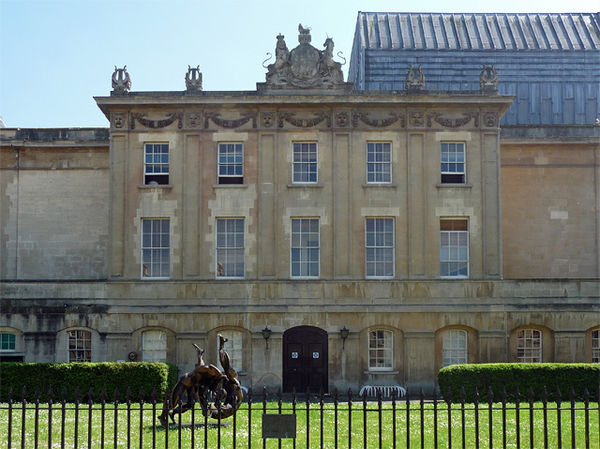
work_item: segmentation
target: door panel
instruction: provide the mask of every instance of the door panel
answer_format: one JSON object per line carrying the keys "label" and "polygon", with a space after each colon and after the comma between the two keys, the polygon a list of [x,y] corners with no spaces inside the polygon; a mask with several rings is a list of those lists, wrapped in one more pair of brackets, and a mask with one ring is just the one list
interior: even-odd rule
{"label": "door panel", "polygon": [[304,392],[308,388],[317,393],[321,388],[326,393],[328,384],[327,357],[327,332],[319,328],[308,326],[300,326],[288,330],[284,333],[283,342],[283,391],[290,392],[294,387],[297,392]]}

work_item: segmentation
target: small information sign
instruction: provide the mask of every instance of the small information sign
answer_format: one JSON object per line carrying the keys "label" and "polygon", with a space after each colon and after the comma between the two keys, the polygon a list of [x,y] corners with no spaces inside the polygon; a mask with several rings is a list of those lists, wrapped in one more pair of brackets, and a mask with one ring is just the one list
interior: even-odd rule
{"label": "small information sign", "polygon": [[271,438],[296,438],[296,414],[262,414],[262,439]]}

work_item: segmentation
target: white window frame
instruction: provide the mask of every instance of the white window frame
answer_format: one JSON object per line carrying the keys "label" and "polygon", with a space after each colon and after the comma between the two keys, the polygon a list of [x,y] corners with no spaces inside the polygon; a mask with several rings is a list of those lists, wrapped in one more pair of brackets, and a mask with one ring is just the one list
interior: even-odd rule
{"label": "white window frame", "polygon": [[[224,329],[219,331],[220,334],[228,340],[224,343],[224,348],[229,355],[231,360],[231,365],[238,373],[243,371],[243,334],[241,331],[234,329]],[[217,337],[217,355],[219,352],[219,341]]]}
{"label": "white window frame", "polygon": [[[314,184],[318,183],[318,142],[292,142],[292,184]],[[308,146],[309,154],[312,150],[310,147],[314,145],[315,161],[308,161],[296,160],[296,152],[297,146],[300,146],[300,151],[303,151],[303,146]],[[310,168],[313,164],[314,166],[315,180],[297,180],[296,175],[300,176],[304,173],[308,173],[309,178],[311,173]],[[309,170],[305,172],[300,169],[303,167],[309,167]]]}
{"label": "white window frame", "polygon": [[[441,142],[440,151],[440,158],[441,180],[442,184],[466,184],[466,142],[457,142],[447,141],[445,142]],[[448,157],[448,160],[444,161],[444,148],[448,149],[447,155],[458,155],[462,152],[462,161],[459,159],[452,160],[452,157]],[[444,180],[444,175],[449,176],[462,176],[462,180],[458,181],[450,181]],[[460,165],[462,165],[462,170],[458,170]],[[463,151],[458,151],[459,145],[462,150]],[[454,151],[450,151],[452,145]]]}
{"label": "white window frame", "polygon": [[92,338],[91,331],[83,329],[72,329],[67,331],[67,359],[69,363],[78,362],[91,362],[92,342]]}
{"label": "white window frame", "polygon": [[[142,279],[169,279],[171,271],[170,237],[171,231],[170,218],[166,217],[146,217],[141,219],[141,260],[140,267]],[[163,269],[160,266],[165,263],[169,266],[167,276],[159,271]],[[165,233],[163,227],[166,221],[168,229],[166,247],[163,237]],[[160,228],[157,232],[154,228],[154,223],[160,221]],[[145,225],[148,221],[150,228],[150,233],[145,233]],[[155,262],[159,267],[157,275],[153,275],[154,272]],[[155,256],[159,256],[159,261],[154,260]],[[166,263],[163,258],[166,253],[167,257]],[[157,239],[160,240],[157,244]],[[149,256],[149,259],[144,256]]]}
{"label": "white window frame", "polygon": [[[469,248],[470,244],[469,231],[469,219],[461,217],[451,218],[449,217],[440,219],[440,277],[444,279],[465,279],[469,277],[470,273],[470,253]],[[454,275],[444,274],[444,264],[466,264],[466,274],[462,274]],[[449,221],[455,222],[458,221],[465,222],[466,226],[466,230],[441,230],[442,222]],[[460,244],[460,240],[463,235],[467,238],[464,246]],[[460,255],[462,248],[466,249],[465,258]],[[449,244],[444,245],[444,239],[448,240]],[[443,254],[447,252],[447,257]]]}
{"label": "white window frame", "polygon": [[[242,217],[218,217],[215,222],[215,264],[215,276],[219,279],[243,279],[245,276],[245,219]],[[237,254],[241,253],[242,266],[241,275],[227,275],[227,270],[229,265],[227,261],[229,253]],[[227,228],[230,223],[240,224],[241,221],[241,246],[235,246],[240,244],[239,232],[235,229],[230,233],[226,228],[223,235],[219,230],[221,222]],[[224,239],[224,246],[219,243]],[[220,274],[222,269],[224,274]]]}
{"label": "white window frame", "polygon": [[[290,223],[290,277],[296,279],[314,279],[319,278],[320,274],[320,219],[317,217],[292,217]],[[302,241],[304,238],[304,234],[315,234],[312,231],[302,232],[302,225],[304,221],[316,221],[317,227],[317,246],[302,246]],[[294,264],[296,263],[300,264],[300,273],[303,273],[303,268],[307,268],[307,271],[310,272],[310,265],[314,263],[307,254],[315,249],[317,253],[317,275],[303,275],[305,274],[294,275]],[[299,222],[300,229],[299,233],[294,231],[294,224],[295,220]],[[299,260],[295,262],[294,257],[295,250],[299,252]],[[302,256],[306,254],[306,258]],[[299,242],[299,244],[294,243]]]}
{"label": "white window frame", "polygon": [[596,329],[591,331],[591,342],[592,358],[592,362],[595,363],[600,363],[600,329]]}
{"label": "white window frame", "polygon": [[[374,141],[372,142],[367,142],[366,151],[366,170],[367,184],[392,184],[392,146],[391,142],[379,141]],[[369,157],[371,153],[377,155],[377,147],[387,148],[388,160],[376,161],[378,160],[369,161]],[[383,178],[387,175],[388,179],[377,180],[377,179],[370,180],[370,174],[375,178],[379,176]],[[380,171],[376,169],[378,167],[388,167],[388,171],[386,174],[384,170]],[[371,147],[374,148],[372,152],[370,151]],[[382,154],[386,154],[382,152]]]}
{"label": "white window frame", "polygon": [[[168,342],[168,337],[166,331],[159,329],[149,329],[142,332],[142,361],[147,362],[167,362]],[[153,347],[149,344],[154,342],[164,343],[164,347]],[[150,339],[150,336],[158,336],[158,338]]]}
{"label": "white window frame", "polygon": [[[0,334],[0,352],[5,353],[9,353],[16,352],[17,340],[17,336],[14,332],[10,332],[2,331]],[[12,339],[12,347],[10,345]],[[12,336],[13,339],[9,338]],[[6,342],[6,347],[4,346]]]}
{"label": "white window frame", "polygon": [[[170,152],[169,143],[165,142],[146,142],[144,145],[144,185],[168,185],[170,177]],[[163,179],[162,183],[155,179],[150,180],[146,179],[149,177]],[[163,147],[166,147],[166,162],[164,162],[164,158]],[[159,167],[161,171],[157,172],[154,170]],[[154,152],[155,149],[160,149],[159,153]],[[149,148],[152,148],[152,152],[148,153]],[[166,167],[166,172],[162,171],[164,167]],[[151,166],[152,170],[148,171]]]}
{"label": "white window frame", "polygon": [[460,329],[448,329],[442,333],[442,367],[448,366],[454,364],[464,364],[468,363],[468,334],[466,330]]}
{"label": "white window frame", "polygon": [[[394,217],[365,217],[365,274],[366,278],[379,279],[389,279],[395,277],[395,221]],[[379,260],[378,253],[381,253],[385,258],[385,254],[391,252],[391,274],[378,274],[377,265],[383,264],[384,265],[388,263],[385,259]],[[388,232],[385,228],[387,222],[391,221],[392,228],[391,231],[391,245],[386,240]],[[373,223],[374,229],[372,238],[369,237],[369,222]],[[369,274],[369,265],[375,265],[374,274]],[[375,256],[373,260],[369,260],[369,255],[372,251]],[[384,229],[377,229],[381,226]]]}
{"label": "white window frame", "polygon": [[[372,329],[367,333],[368,363],[368,367],[369,371],[392,371],[394,367],[394,335],[391,330],[383,329]],[[383,345],[379,346],[379,341],[383,341]],[[373,347],[372,345],[373,340],[377,344]],[[372,356],[372,352],[373,350],[376,354]],[[373,359],[375,359],[375,363],[371,364]],[[379,361],[380,359],[384,361],[381,364]],[[383,354],[381,356],[377,355],[379,353]],[[377,335],[381,332],[381,336]],[[374,340],[370,337],[374,336]]]}
{"label": "white window frame", "polygon": [[[543,360],[543,334],[541,330],[530,328],[525,328],[517,331],[517,361],[520,363],[541,363]],[[535,346],[534,341],[539,341],[539,346]],[[523,351],[522,355],[519,353]]]}
{"label": "white window frame", "polygon": [[[242,142],[221,142],[218,144],[217,155],[217,180],[218,184],[244,184],[244,146]],[[235,174],[221,174],[221,167],[234,167],[235,172],[236,171],[235,167],[241,167],[241,174],[233,173]],[[233,157],[233,162],[226,161],[224,162],[221,161],[222,149],[227,153],[223,156],[226,158]],[[236,161],[238,148],[241,157],[241,161]],[[242,182],[227,182],[227,180],[239,180]],[[233,156],[229,155],[231,149],[233,149]]]}

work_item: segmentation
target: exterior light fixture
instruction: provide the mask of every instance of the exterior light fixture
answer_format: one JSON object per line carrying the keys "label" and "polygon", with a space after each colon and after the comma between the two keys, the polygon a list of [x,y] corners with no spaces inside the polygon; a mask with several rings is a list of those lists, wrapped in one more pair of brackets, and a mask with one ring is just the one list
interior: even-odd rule
{"label": "exterior light fixture", "polygon": [[268,349],[268,341],[272,333],[271,329],[269,329],[266,325],[265,328],[261,331],[262,335],[265,340],[266,344],[266,349]]}
{"label": "exterior light fixture", "polygon": [[340,335],[342,339],[343,343],[343,350],[345,347],[345,342],[349,335],[350,331],[344,326],[340,331]]}

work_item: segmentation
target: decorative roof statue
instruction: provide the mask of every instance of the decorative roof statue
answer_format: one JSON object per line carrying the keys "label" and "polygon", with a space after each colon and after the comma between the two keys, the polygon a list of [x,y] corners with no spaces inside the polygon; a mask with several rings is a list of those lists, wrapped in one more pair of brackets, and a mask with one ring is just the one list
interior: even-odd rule
{"label": "decorative roof statue", "polygon": [[498,84],[498,76],[496,71],[494,65],[489,66],[484,64],[482,70],[480,74],[480,89],[485,92],[492,93],[496,93]]}
{"label": "decorative roof statue", "polygon": [[129,92],[131,88],[131,81],[128,71],[127,73],[126,64],[123,68],[119,68],[118,69],[116,65],[112,77],[112,86],[114,94],[124,94]]}
{"label": "decorative roof statue", "polygon": [[414,66],[409,64],[409,69],[406,76],[405,87],[406,91],[419,91],[424,90],[425,86],[425,77],[420,65]]}
{"label": "decorative roof statue", "polygon": [[311,45],[310,28],[306,28],[299,24],[298,29],[299,33],[298,37],[299,45],[289,52],[283,35],[278,34],[275,52],[275,62],[267,66],[266,85],[271,88],[330,88],[345,85],[341,68],[342,64],[333,60],[334,41],[328,37],[323,45],[325,49],[321,51]]}
{"label": "decorative roof statue", "polygon": [[202,75],[198,65],[195,69],[188,65],[188,70],[185,77],[186,91],[197,92],[202,91]]}

